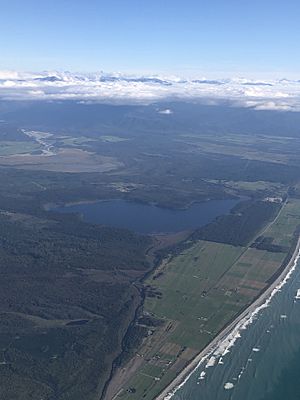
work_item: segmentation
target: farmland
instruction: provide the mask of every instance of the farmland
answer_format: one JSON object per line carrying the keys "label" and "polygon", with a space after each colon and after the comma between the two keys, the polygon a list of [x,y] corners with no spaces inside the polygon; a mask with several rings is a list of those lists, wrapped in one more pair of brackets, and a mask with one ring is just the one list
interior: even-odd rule
{"label": "farmland", "polygon": [[[261,250],[248,246],[234,246],[227,244],[200,240],[193,243],[190,247],[160,266],[145,282],[147,292],[144,308],[144,313],[163,322],[159,328],[152,327],[150,334],[139,349],[136,362],[139,367],[128,383],[119,392],[115,399],[153,399],[162,389],[181,370],[227,325],[267,287],[271,278],[285,261],[288,252]],[[300,216],[300,200],[290,198],[282,207],[277,217],[261,232],[267,237],[271,237],[275,243],[291,246]]]}
{"label": "farmland", "polygon": [[[144,105],[82,104],[75,101],[49,102],[0,102],[0,188],[1,296],[0,345],[1,389],[5,400],[27,400],[34,398],[65,400],[81,398],[98,400],[115,387],[122,389],[117,398],[151,400],[215,335],[219,330],[266,287],[284,263],[293,243],[293,234],[298,224],[300,162],[299,157],[300,137],[298,113],[261,112],[225,106],[208,106],[180,101]],[[205,226],[198,226],[194,231],[144,236],[125,229],[85,222],[75,215],[59,214],[51,211],[51,205],[109,200],[115,200],[166,208],[170,214],[191,208],[192,204],[213,200],[238,202],[233,210]],[[171,109],[171,114],[161,114],[159,110]],[[267,201],[277,197],[284,202]]]}

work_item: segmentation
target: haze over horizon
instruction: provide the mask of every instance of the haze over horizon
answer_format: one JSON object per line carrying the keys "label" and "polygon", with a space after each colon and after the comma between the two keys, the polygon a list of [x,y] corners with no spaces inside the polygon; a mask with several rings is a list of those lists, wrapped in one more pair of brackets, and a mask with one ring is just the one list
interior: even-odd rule
{"label": "haze over horizon", "polygon": [[291,400],[300,399],[299,363],[300,349],[300,152],[300,0],[281,1],[277,0],[108,0],[0,0],[0,400]]}
{"label": "haze over horizon", "polygon": [[248,4],[234,0],[216,0],[209,2],[190,0],[183,4],[180,0],[143,2],[132,0],[128,2],[117,0],[107,2],[92,0],[85,4],[80,1],[55,0],[50,3],[31,0],[24,2],[13,0],[9,2],[1,1],[0,30],[1,59],[0,70],[41,71],[45,70],[96,71],[118,71],[122,73],[146,75],[152,74],[177,75],[193,78],[203,76],[209,79],[243,76],[253,79],[299,79],[300,54],[296,50],[299,39],[299,28],[298,17],[300,10],[299,2],[293,0],[285,4],[268,0],[263,2],[255,0]]}
{"label": "haze over horizon", "polygon": [[31,73],[22,73],[14,71],[0,71],[0,100],[71,100],[89,102],[115,102],[124,104],[129,103],[149,103],[157,101],[190,100],[196,100],[209,105],[214,105],[226,103],[231,106],[251,108],[257,110],[300,111],[300,80],[281,79],[277,80],[256,80],[244,78],[212,79],[207,79],[200,76],[197,80],[173,76],[147,75],[110,74],[101,72],[97,73],[81,74],[68,72],[50,71]]}

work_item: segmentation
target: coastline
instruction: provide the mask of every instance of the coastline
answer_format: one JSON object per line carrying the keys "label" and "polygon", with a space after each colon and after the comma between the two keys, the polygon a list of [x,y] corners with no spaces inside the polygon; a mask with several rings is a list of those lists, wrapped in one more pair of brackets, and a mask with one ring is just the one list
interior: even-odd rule
{"label": "coastline", "polygon": [[283,286],[290,275],[295,268],[300,255],[300,236],[299,236],[294,250],[290,259],[285,267],[275,280],[260,294],[260,296],[243,311],[227,326],[197,355],[161,393],[154,400],[170,400],[178,389],[182,387],[198,367],[211,355],[213,354],[222,343],[230,334],[239,329],[245,319],[245,325],[251,322],[251,318],[258,313],[261,309],[265,307],[280,287]]}

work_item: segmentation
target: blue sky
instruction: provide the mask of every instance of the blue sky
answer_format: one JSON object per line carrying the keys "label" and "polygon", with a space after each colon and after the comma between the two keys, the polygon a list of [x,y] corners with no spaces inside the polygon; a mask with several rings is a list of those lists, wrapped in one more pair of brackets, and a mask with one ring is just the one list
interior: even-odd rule
{"label": "blue sky", "polygon": [[300,36],[300,1],[290,0],[285,2],[276,0],[213,0],[207,1],[185,0],[97,0],[50,0],[0,0],[0,69],[35,70],[44,70],[53,69],[79,71],[116,71],[132,73],[156,73],[190,75],[202,75],[207,77],[244,75],[262,77],[296,77],[300,78],[300,54],[299,50]]}

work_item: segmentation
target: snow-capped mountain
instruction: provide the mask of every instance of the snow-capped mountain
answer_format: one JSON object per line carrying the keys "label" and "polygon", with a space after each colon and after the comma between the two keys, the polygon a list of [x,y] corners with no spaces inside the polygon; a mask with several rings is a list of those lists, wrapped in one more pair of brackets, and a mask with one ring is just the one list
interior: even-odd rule
{"label": "snow-capped mountain", "polygon": [[265,109],[300,111],[300,81],[284,79],[278,80],[253,80],[245,78],[215,79],[208,79],[204,77],[190,79],[173,76],[169,77],[156,75],[143,76],[127,75],[118,73],[110,74],[102,72],[94,73],[79,73],[52,71],[33,73],[27,73],[12,71],[0,71],[0,99],[5,100],[67,100],[90,101],[147,102],[168,99],[209,99],[210,103],[226,99],[231,101],[233,105],[256,108],[260,110]]}

